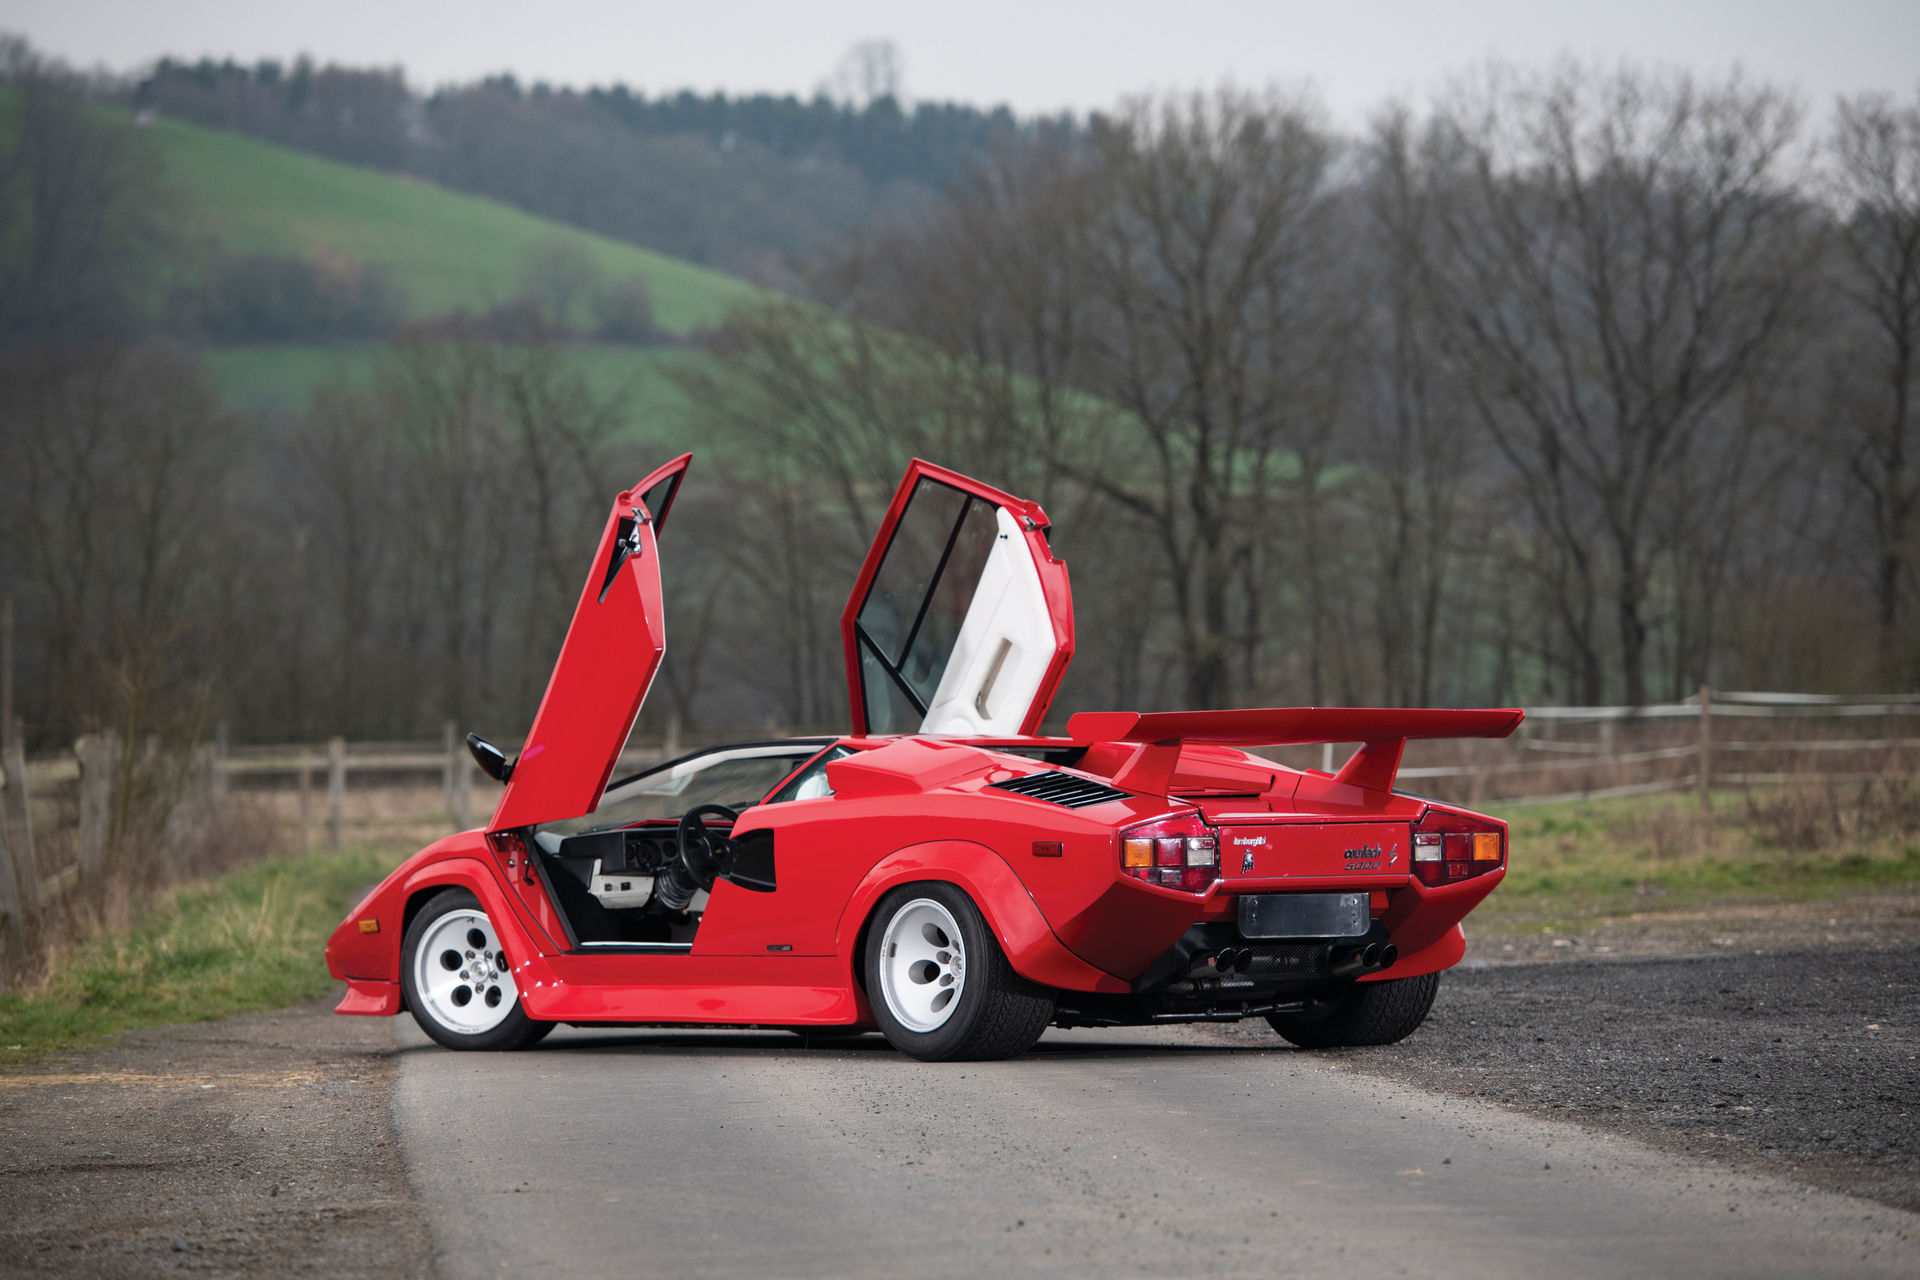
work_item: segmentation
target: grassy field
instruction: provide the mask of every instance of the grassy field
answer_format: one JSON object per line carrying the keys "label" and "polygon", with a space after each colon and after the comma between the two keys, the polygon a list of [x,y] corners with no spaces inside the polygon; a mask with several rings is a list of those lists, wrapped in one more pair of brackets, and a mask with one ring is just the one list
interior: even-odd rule
{"label": "grassy field", "polygon": [[[368,385],[389,349],[380,343],[327,345],[290,344],[211,349],[206,354],[207,368],[229,403],[239,410],[301,410],[319,386]],[[691,447],[686,399],[668,373],[677,363],[707,358],[698,351],[669,348],[642,348],[597,344],[577,344],[566,347],[566,358],[601,398],[622,394],[630,412],[626,415],[635,442],[680,450]]]}
{"label": "grassy field", "polygon": [[43,991],[0,996],[0,1069],[53,1052],[85,1048],[109,1034],[130,1028],[202,1020],[279,1007],[326,994],[334,986],[322,959],[325,939],[365,891],[411,852],[384,845],[266,860],[209,882],[181,887],[164,895],[130,931],[98,937],[65,957]]}
{"label": "grassy field", "polygon": [[1749,817],[1745,796],[1716,794],[1713,819],[1702,822],[1695,794],[1583,801],[1487,810],[1509,822],[1511,844],[1507,879],[1472,917],[1478,927],[1500,931],[1578,930],[1599,920],[1649,912],[1682,911],[1735,904],[1815,901],[1857,891],[1920,888],[1920,832],[1849,841],[1818,847],[1786,847]]}
{"label": "grassy field", "polygon": [[676,334],[715,323],[732,305],[757,293],[742,280],[474,196],[452,192],[417,179],[340,164],[222,131],[163,120],[150,133],[194,239],[224,254],[344,255],[384,271],[404,289],[411,316],[489,307],[515,294],[526,255],[541,245],[562,241],[580,249],[597,271],[610,280],[639,275],[647,281],[659,327]]}

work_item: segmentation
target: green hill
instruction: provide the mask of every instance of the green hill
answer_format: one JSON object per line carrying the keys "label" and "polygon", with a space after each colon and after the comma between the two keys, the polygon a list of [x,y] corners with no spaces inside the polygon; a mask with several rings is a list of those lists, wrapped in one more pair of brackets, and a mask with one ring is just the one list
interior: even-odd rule
{"label": "green hill", "polygon": [[[262,345],[208,349],[205,363],[228,403],[242,409],[301,409],[320,386],[368,386],[389,348],[377,343]],[[627,409],[628,439],[676,451],[689,447],[686,398],[669,374],[675,363],[710,359],[700,351],[672,348],[639,348],[583,342],[567,348],[567,360],[598,396],[620,395]]]}
{"label": "green hill", "polygon": [[483,309],[515,294],[525,257],[537,247],[558,242],[576,245],[608,280],[640,275],[648,284],[659,328],[677,335],[717,321],[731,305],[756,294],[745,281],[479,198],[452,192],[418,180],[344,165],[227,133],[163,119],[151,131],[163,163],[196,233],[222,254],[345,255],[382,271],[404,289],[410,316],[432,315],[458,308]]}

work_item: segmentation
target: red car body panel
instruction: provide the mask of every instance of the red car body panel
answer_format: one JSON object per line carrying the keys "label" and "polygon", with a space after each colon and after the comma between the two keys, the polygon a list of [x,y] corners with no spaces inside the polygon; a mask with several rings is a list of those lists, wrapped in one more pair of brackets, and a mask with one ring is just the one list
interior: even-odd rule
{"label": "red car body panel", "polygon": [[655,523],[641,496],[664,484],[668,506],[692,457],[684,455],[615,498],[582,590],[567,639],[488,829],[506,830],[579,816],[596,808],[664,654],[663,612]]}
{"label": "red car body panel", "polygon": [[[1505,826],[1391,790],[1401,746],[1411,737],[1506,735],[1520,722],[1518,710],[1280,708],[1211,712],[1076,714],[1065,737],[1034,737],[1073,650],[1067,571],[1048,549],[1040,508],[919,460],[900,484],[842,618],[855,734],[793,751],[841,753],[824,764],[825,794],[756,804],[739,811],[730,835],[771,850],[768,882],[714,880],[690,944],[598,943],[599,951],[577,940],[532,836],[538,827],[595,811],[664,651],[657,533],[689,462],[683,456],[615,499],[546,694],[488,829],[449,836],[415,854],[360,903],[327,943],[329,970],[349,984],[340,1013],[393,1014],[402,1007],[402,946],[411,917],[431,896],[453,887],[475,894],[495,927],[528,1016],[566,1022],[872,1025],[859,967],[867,922],[888,890],[925,880],[955,884],[977,905],[1015,971],[1067,1001],[1110,1008],[1155,991],[1156,975],[1192,931],[1233,930],[1247,896],[1366,892],[1372,933],[1393,943],[1400,958],[1354,980],[1377,981],[1444,970],[1464,954],[1461,920],[1505,875]],[[899,677],[975,501],[984,504],[979,555],[1005,558],[1010,605],[944,602],[951,663],[980,658],[966,691],[984,720],[1019,728],[985,736],[870,736],[860,653],[865,644]],[[959,511],[925,592],[877,623],[864,609],[890,547],[922,482],[943,485]],[[1218,839],[1218,878],[1194,893],[1128,872],[1120,854],[1125,829],[1163,822],[1200,822]],[[1455,882],[1427,884],[1413,871],[1415,829],[1436,810],[1499,834],[1499,861]],[[1323,741],[1363,744],[1338,773],[1292,769],[1243,750],[1253,744]],[[1018,790],[1038,774],[1086,790],[1072,806]],[[1027,664],[1013,698],[993,686],[1010,650],[1023,645]],[[996,652],[963,653],[977,615],[994,610]],[[933,718],[935,669],[910,696]],[[910,622],[904,641],[878,640],[872,627]]]}

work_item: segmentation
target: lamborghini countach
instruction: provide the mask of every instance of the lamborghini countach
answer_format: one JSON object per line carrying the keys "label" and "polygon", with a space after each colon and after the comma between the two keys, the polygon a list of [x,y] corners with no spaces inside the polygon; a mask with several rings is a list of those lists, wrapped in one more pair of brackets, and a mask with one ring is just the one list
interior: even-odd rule
{"label": "lamborghini countach", "polygon": [[[823,1035],[878,1030],[900,1051],[928,1061],[1021,1055],[1048,1029],[1264,1018],[1285,1040],[1307,1048],[1385,1044],[1415,1031],[1465,945],[1461,921],[1504,877],[1508,832],[1499,820],[1395,791],[1396,771],[1409,738],[1507,736],[1522,720],[1520,710],[1301,708],[1072,714],[1061,733],[1041,731],[1075,646],[1070,584],[1040,507],[937,465],[913,461],[892,500],[841,617],[852,721],[846,734],[716,746],[610,782],[665,649],[659,542],[692,455],[682,456],[615,498],[558,659],[524,744],[513,757],[470,735],[474,757],[505,788],[486,827],[440,839],[406,861],[355,908],[327,944],[329,970],[347,984],[341,1014],[410,1015],[438,1043],[456,1049],[526,1048],[555,1026],[714,1025],[777,1027]],[[1337,771],[1289,768],[1248,749],[1300,743],[1358,744]]]}

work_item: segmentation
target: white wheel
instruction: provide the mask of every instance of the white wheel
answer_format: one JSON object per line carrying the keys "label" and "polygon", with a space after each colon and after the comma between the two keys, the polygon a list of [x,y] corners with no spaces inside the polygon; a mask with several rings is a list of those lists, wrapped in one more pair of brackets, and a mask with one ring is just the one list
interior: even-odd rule
{"label": "white wheel", "polygon": [[442,914],[428,924],[413,954],[413,987],[419,998],[420,1011],[452,1032],[462,1035],[477,1035],[496,1029],[517,1007],[517,989],[494,929],[483,910],[458,908]]}
{"label": "white wheel", "polygon": [[891,1015],[912,1032],[927,1033],[943,1027],[957,1008],[966,983],[966,955],[960,924],[945,906],[929,898],[917,898],[903,905],[891,918],[880,941],[879,977],[882,996]]}
{"label": "white wheel", "polygon": [[1007,959],[978,905],[957,884],[928,881],[897,887],[881,899],[870,918],[870,932],[861,961],[864,984],[875,1022],[892,1046],[923,1061],[998,1059],[1017,1056],[1033,1046],[1055,1015],[1052,993],[1022,978]]}

